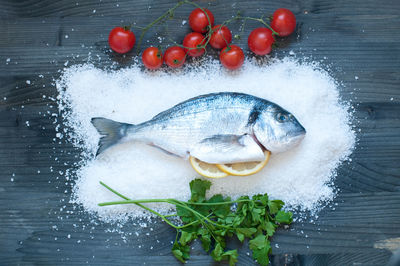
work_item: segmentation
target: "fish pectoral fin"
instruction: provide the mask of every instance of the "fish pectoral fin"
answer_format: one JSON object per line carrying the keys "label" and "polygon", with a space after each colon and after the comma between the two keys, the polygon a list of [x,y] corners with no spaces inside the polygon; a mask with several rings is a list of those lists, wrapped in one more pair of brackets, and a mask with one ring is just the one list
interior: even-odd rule
{"label": "fish pectoral fin", "polygon": [[195,145],[190,151],[190,155],[197,158],[202,161],[209,163],[219,164],[241,162],[260,161],[264,160],[264,154],[262,149],[253,138],[252,136],[245,134],[247,135],[217,135],[204,139]]}
{"label": "fish pectoral fin", "polygon": [[216,144],[221,145],[228,145],[228,146],[233,144],[235,145],[239,145],[244,146],[244,142],[243,142],[247,135],[214,135],[214,136],[207,138],[203,139],[200,143],[208,145],[206,144],[212,145]]}

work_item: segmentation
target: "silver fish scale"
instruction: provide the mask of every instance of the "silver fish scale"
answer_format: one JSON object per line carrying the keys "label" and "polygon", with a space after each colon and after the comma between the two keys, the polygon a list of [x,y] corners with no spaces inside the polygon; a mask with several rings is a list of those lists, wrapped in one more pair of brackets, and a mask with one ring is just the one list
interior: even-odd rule
{"label": "silver fish scale", "polygon": [[251,124],[249,124],[249,118],[255,107],[260,106],[267,107],[271,102],[252,96],[238,93],[215,93],[194,98],[181,103],[157,115],[151,120],[132,128],[130,133],[128,129],[128,140],[137,140],[149,143],[161,148],[169,152],[186,158],[192,150],[200,148],[199,146],[204,140],[212,138],[216,136],[241,136],[247,134],[251,134]]}

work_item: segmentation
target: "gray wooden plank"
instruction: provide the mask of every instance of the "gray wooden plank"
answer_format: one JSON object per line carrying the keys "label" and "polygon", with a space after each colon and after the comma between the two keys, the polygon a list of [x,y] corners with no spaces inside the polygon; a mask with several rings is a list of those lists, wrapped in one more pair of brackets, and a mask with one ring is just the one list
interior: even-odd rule
{"label": "gray wooden plank", "polygon": [[[171,2],[167,0],[160,0],[156,2],[138,1],[133,5],[129,0],[111,1],[102,1],[90,0],[74,2],[64,0],[56,2],[49,0],[42,1],[28,0],[19,1],[3,0],[1,3],[1,8],[4,15],[8,17],[20,17],[57,16],[61,17],[76,16],[102,16],[109,14],[124,16],[131,15],[136,15],[140,16],[142,12],[147,10],[156,13],[171,7]],[[242,7],[248,9],[252,8],[272,11],[278,8],[283,7],[291,8],[296,14],[306,11],[310,14],[333,14],[347,15],[351,16],[355,13],[369,15],[379,14],[386,15],[398,15],[399,3],[396,1],[380,1],[378,10],[376,1],[372,0],[362,1],[350,1],[342,0],[333,2],[329,1],[314,1],[312,0],[299,2],[286,0],[287,1],[265,3],[255,0],[242,2],[238,1],[233,6],[231,2],[217,1],[204,2],[203,4],[212,7],[215,13],[223,15],[228,7],[234,9],[239,9]],[[191,10],[191,7],[187,7],[186,10]],[[92,12],[95,8],[96,12]]]}

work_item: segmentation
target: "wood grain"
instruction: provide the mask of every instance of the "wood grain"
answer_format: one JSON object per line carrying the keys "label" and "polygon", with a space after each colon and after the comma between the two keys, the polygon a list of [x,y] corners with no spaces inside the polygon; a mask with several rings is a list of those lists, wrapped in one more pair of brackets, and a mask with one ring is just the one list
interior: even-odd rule
{"label": "wood grain", "polygon": [[[90,59],[96,66],[104,68],[116,63],[117,68],[130,66],[135,52],[122,56],[112,53],[107,47],[107,36],[111,27],[132,22],[145,25],[174,4],[169,0],[135,1],[102,1],[88,0],[74,1],[0,0],[0,132],[0,265],[78,265],[82,264],[101,265],[119,264],[180,265],[169,252],[175,232],[156,219],[146,228],[139,228],[137,219],[123,226],[124,236],[114,230],[120,226],[102,223],[86,213],[79,206],[69,203],[72,181],[64,179],[65,170],[77,168],[75,163],[79,161],[79,151],[70,144],[55,140],[55,117],[49,117],[47,111],[56,109],[55,103],[46,96],[56,97],[53,79],[58,77],[66,62],[70,65],[84,63]],[[295,12],[298,22],[296,35],[278,41],[279,48],[273,51],[273,56],[284,57],[292,50],[298,58],[318,61],[340,84],[341,96],[354,110],[354,121],[358,144],[351,161],[340,167],[335,183],[339,190],[338,198],[318,214],[318,219],[298,221],[288,230],[279,230],[273,240],[272,265],[385,265],[392,253],[378,244],[400,236],[400,16],[400,2],[391,0],[340,1],[319,0],[295,1],[291,0],[268,2],[258,0],[234,2],[233,1],[197,1],[212,10],[218,24],[240,10],[246,15],[257,16],[263,13],[272,13],[276,8],[286,7]],[[151,43],[158,43],[158,37],[172,36],[179,42],[190,29],[181,25],[193,7],[185,6],[176,12],[175,19],[168,24],[168,34],[163,27],[149,31],[145,38]],[[190,265],[214,265],[212,259],[202,251],[199,243],[194,243]],[[239,248],[240,258],[238,265],[254,265],[246,245],[234,241],[229,245]],[[249,23],[242,39],[235,42],[245,48],[249,31],[259,25]],[[240,25],[232,24],[231,29],[236,32]]]}

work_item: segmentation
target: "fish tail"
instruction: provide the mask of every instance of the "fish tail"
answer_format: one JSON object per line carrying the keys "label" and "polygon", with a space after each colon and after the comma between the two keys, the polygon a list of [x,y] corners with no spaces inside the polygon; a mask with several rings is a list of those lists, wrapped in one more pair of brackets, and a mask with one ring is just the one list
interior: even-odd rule
{"label": "fish tail", "polygon": [[132,125],[118,122],[112,120],[100,117],[96,117],[91,119],[92,124],[97,130],[101,136],[99,143],[99,147],[97,151],[96,156],[100,154],[110,147],[116,144],[126,135],[127,128]]}

